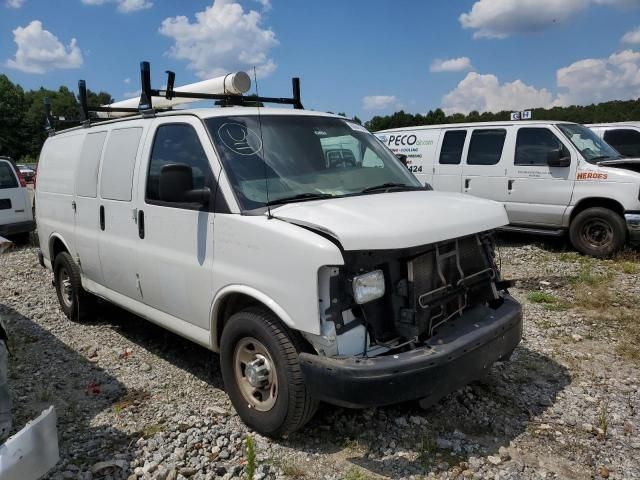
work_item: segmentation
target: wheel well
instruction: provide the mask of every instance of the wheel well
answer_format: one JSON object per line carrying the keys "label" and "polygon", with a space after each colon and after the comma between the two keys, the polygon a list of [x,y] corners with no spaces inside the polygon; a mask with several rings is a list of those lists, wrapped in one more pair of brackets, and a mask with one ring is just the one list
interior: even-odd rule
{"label": "wheel well", "polygon": [[263,304],[251,296],[241,293],[231,293],[223,298],[220,305],[217,310],[216,315],[214,319],[216,331],[215,344],[219,346],[222,333],[224,326],[230,317],[235,313],[250,306],[263,306],[266,308]]}
{"label": "wheel well", "polygon": [[60,238],[54,236],[51,241],[51,245],[50,249],[51,255],[51,260],[52,266],[55,261],[56,256],[60,253],[65,252],[69,253],[67,248]]}
{"label": "wheel well", "polygon": [[[253,297],[243,293],[235,292],[227,295],[222,299],[220,304],[214,314],[214,324],[215,332],[214,345],[220,348],[220,341],[224,327],[231,316],[241,310],[251,307],[260,307],[270,311],[278,319],[277,314],[265,304]],[[298,332],[287,327],[284,322],[281,322],[284,328],[286,328],[297,343],[301,351],[314,352],[313,348],[303,336]]]}
{"label": "wheel well", "polygon": [[579,213],[589,208],[596,207],[600,207],[609,209],[615,212],[621,216],[624,216],[624,207],[620,203],[613,199],[607,198],[593,197],[595,198],[590,198],[580,201],[572,211],[570,221]]}

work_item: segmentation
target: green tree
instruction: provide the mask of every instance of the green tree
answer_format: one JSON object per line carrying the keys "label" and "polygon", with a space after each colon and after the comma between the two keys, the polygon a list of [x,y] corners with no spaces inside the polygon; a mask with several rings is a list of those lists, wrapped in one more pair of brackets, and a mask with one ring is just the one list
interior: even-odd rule
{"label": "green tree", "polygon": [[24,126],[23,122],[25,97],[23,89],[18,85],[13,84],[6,75],[0,75],[0,155],[9,156],[16,159],[20,158],[25,153],[24,142]]}

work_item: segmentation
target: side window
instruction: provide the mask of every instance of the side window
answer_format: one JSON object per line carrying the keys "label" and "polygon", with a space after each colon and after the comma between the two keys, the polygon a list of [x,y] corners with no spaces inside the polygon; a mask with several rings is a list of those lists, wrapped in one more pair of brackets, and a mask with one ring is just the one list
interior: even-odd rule
{"label": "side window", "polygon": [[189,186],[193,189],[200,189],[207,187],[214,191],[214,180],[208,159],[195,130],[190,124],[166,124],[159,127],[156,132],[153,145],[147,178],[146,193],[146,200],[151,203],[158,203],[164,205],[175,203],[174,207],[198,209],[202,206],[191,206],[180,199],[173,201],[162,200],[160,189],[160,175],[165,167],[178,165],[187,166],[191,169],[191,177]]}
{"label": "side window", "polygon": [[445,131],[439,159],[439,164],[460,164],[465,140],[467,134],[466,130],[459,130],[455,131]]}
{"label": "side window", "polygon": [[549,152],[560,149],[563,151],[562,156],[569,156],[569,152],[550,129],[542,128],[519,128],[517,135],[514,165],[542,166],[547,166],[547,160]]}
{"label": "side window", "polygon": [[604,134],[604,140],[616,149],[620,154],[627,156],[633,156],[635,157],[640,156],[640,131],[629,129],[616,129],[612,130],[607,130]]}
{"label": "side window", "polygon": [[506,135],[506,129],[484,129],[480,130],[474,130],[471,137],[467,159],[467,165],[494,165],[499,163],[501,157]]}
{"label": "side window", "polygon": [[106,199],[124,201],[131,201],[134,166],[142,132],[142,127],[134,127],[112,130],[106,143],[105,152],[102,163],[102,167],[100,193],[101,198]]}
{"label": "side window", "polygon": [[83,143],[80,155],[80,159],[77,165],[76,176],[76,194],[79,196],[96,198],[97,188],[98,167],[107,133],[107,131],[93,133],[87,134]]}
{"label": "side window", "polygon": [[8,162],[4,161],[0,161],[0,189],[18,188],[18,182],[16,176],[12,167]]}

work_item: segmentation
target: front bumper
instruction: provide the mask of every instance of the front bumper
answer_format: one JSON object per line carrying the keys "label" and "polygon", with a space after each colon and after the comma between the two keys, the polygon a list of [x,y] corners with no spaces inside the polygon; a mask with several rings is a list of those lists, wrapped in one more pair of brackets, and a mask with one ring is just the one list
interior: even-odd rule
{"label": "front bumper", "polygon": [[25,221],[23,222],[12,223],[10,224],[0,225],[0,236],[8,236],[17,234],[30,232],[35,229],[35,221]]}
{"label": "front bumper", "polygon": [[503,304],[495,310],[484,306],[474,307],[459,318],[438,327],[436,334],[421,347],[404,353],[368,358],[346,357],[342,358],[326,357],[305,353],[300,354],[301,367],[309,393],[319,400],[342,406],[355,408],[387,405],[415,399],[425,399],[427,404],[434,402],[451,392],[482,376],[495,361],[509,356],[522,338],[522,308],[511,296],[505,296]]}
{"label": "front bumper", "polygon": [[640,242],[640,212],[629,212],[624,215],[627,226],[627,229],[629,233],[629,239],[631,243],[636,243]]}

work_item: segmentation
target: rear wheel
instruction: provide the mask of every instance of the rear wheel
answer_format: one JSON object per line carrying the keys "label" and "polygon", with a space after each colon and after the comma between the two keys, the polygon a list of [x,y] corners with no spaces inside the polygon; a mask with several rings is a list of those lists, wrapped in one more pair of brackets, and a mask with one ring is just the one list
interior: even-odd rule
{"label": "rear wheel", "polygon": [[266,436],[277,437],[291,433],[299,429],[311,419],[317,407],[317,401],[310,397],[303,381],[298,358],[299,345],[294,335],[268,310],[257,308],[252,308],[233,314],[222,332],[220,359],[225,388],[238,414],[249,427]]}
{"label": "rear wheel", "polygon": [[64,313],[70,320],[79,322],[85,321],[92,312],[95,304],[95,297],[82,288],[80,270],[70,255],[66,252],[62,252],[55,257],[54,266],[54,274],[56,291],[61,308]]}
{"label": "rear wheel", "polygon": [[626,225],[624,219],[617,213],[607,208],[599,207],[592,207],[584,210],[576,215],[571,224],[569,229],[570,239],[573,246],[580,252],[584,254],[596,257],[604,257],[612,255],[623,248],[626,240]]}

